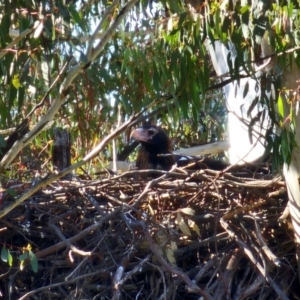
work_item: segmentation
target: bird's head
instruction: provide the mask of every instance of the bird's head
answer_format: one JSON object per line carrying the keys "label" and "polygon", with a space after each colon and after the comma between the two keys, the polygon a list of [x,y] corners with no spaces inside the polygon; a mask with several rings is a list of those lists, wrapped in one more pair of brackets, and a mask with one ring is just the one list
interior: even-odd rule
{"label": "bird's head", "polygon": [[170,140],[168,136],[164,130],[156,126],[152,125],[144,125],[144,126],[136,129],[132,131],[130,137],[136,141],[140,142],[143,146],[145,146],[149,148],[156,148],[158,152],[156,153],[168,153],[173,150],[172,149]]}
{"label": "bird's head", "polygon": [[145,126],[133,130],[130,137],[141,144],[141,147],[138,153],[137,161],[136,162],[136,166],[140,169],[156,168],[160,168],[164,170],[169,170],[174,163],[174,159],[173,156],[159,157],[158,154],[167,154],[172,152],[172,145],[170,140],[168,136],[164,130],[156,126],[152,125],[143,125]]}

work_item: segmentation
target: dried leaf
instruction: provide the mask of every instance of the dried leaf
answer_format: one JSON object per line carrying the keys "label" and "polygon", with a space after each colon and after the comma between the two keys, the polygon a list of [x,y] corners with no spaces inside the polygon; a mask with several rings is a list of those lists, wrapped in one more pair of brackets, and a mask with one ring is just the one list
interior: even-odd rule
{"label": "dried leaf", "polygon": [[166,255],[169,262],[174,266],[176,266],[176,261],[173,250],[171,248],[167,248],[166,251]]}
{"label": "dried leaf", "polygon": [[[152,260],[152,262],[157,262],[158,261],[157,256],[153,255]],[[162,257],[163,255],[163,250],[160,248],[157,249],[157,250]]]}
{"label": "dried leaf", "polygon": [[129,196],[126,195],[120,190],[120,199],[125,199]]}
{"label": "dried leaf", "polygon": [[170,194],[168,193],[162,193],[161,195],[161,199],[166,200],[166,199],[170,199]]}
{"label": "dried leaf", "polygon": [[191,233],[187,225],[184,221],[184,220],[181,215],[182,214],[177,213],[177,219],[178,225],[181,231],[186,235],[190,236],[191,234]]}
{"label": "dried leaf", "polygon": [[189,215],[193,216],[195,214],[195,210],[194,210],[191,208],[187,208],[189,207],[185,208],[181,208],[177,211],[179,211],[187,215]]}
{"label": "dried leaf", "polygon": [[199,237],[200,235],[200,231],[198,226],[195,222],[190,219],[188,219],[188,225],[192,230],[196,232]]}
{"label": "dried leaf", "polygon": [[166,243],[168,239],[168,234],[166,230],[162,229],[160,229],[155,235],[155,241],[158,245],[162,245]]}
{"label": "dried leaf", "polygon": [[175,251],[179,250],[178,249],[177,244],[175,242],[171,241],[171,245],[170,245],[172,250]]}
{"label": "dried leaf", "polygon": [[148,206],[149,212],[151,216],[154,216],[155,214],[154,210],[153,210],[151,205],[149,203]]}
{"label": "dried leaf", "polygon": [[147,240],[144,240],[140,243],[139,248],[139,249],[144,250],[150,249],[149,248],[149,244]]}

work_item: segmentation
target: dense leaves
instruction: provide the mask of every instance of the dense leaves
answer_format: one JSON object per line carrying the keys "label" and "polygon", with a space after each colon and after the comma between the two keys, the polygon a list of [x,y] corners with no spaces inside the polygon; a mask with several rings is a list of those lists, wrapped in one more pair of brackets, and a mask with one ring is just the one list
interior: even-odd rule
{"label": "dense leaves", "polygon": [[[284,2],[280,5],[266,1],[232,5],[231,1],[227,2],[175,1],[144,1],[135,5],[131,12],[114,33],[97,59],[87,66],[81,74],[76,77],[68,91],[68,96],[54,120],[52,126],[69,127],[75,142],[73,159],[77,160],[96,144],[96,142],[109,133],[118,120],[118,106],[121,106],[121,117],[124,121],[134,112],[142,110],[147,104],[157,101],[150,111],[153,121],[164,124],[174,138],[175,146],[187,146],[201,143],[224,137],[226,114],[220,89],[213,88],[220,81],[214,75],[205,46],[207,40],[219,39],[224,42],[231,41],[236,45],[237,59],[229,65],[231,78],[239,78],[241,66],[250,77],[253,72],[253,62],[262,63],[261,57],[267,53],[261,40],[267,36],[273,48],[271,55],[278,56],[279,65],[278,74],[295,58],[299,65],[297,48],[299,41],[299,10],[294,2]],[[29,115],[32,128],[49,109],[54,100],[59,96],[61,84],[66,73],[78,62],[87,64],[87,56],[94,48],[89,42],[92,35],[100,40],[122,7],[117,2],[96,1],[92,3],[83,1],[7,1],[0,5],[1,27],[0,43],[2,48],[0,70],[0,128],[4,129],[14,127]],[[49,143],[53,132],[49,130],[39,135],[31,147],[35,154],[45,158],[49,157]],[[119,151],[128,140],[124,135],[118,142]],[[111,158],[111,150],[101,155],[104,160]],[[32,30],[14,43],[21,33],[28,29]],[[295,50],[284,54],[290,48]]]}

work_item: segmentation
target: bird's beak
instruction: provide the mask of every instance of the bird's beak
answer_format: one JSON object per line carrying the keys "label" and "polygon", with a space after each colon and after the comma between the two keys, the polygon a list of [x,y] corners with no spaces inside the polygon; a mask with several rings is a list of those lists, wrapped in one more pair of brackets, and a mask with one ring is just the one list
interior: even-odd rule
{"label": "bird's beak", "polygon": [[146,129],[140,128],[136,128],[138,129],[133,130],[130,136],[130,139],[132,139],[139,142],[147,142],[149,141],[148,130]]}

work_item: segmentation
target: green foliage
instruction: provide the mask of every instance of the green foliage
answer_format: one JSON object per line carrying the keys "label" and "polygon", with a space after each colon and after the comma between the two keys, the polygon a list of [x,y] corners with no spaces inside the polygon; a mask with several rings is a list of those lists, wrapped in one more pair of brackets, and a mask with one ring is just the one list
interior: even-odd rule
{"label": "green foliage", "polygon": [[[23,252],[18,258],[20,262],[20,270],[23,270],[25,266],[26,261],[30,260],[29,261],[32,269],[36,274],[38,270],[38,263],[37,259],[35,255],[31,250],[31,246],[29,245],[28,244],[26,248],[23,248]],[[3,246],[1,250],[1,259],[4,263],[5,261],[11,268],[13,265],[13,257],[10,251],[4,246]]]}
{"label": "green foliage", "polygon": [[13,197],[16,197],[17,195],[16,191],[10,188],[8,188],[7,187],[6,192]]}
{"label": "green foliage", "polygon": [[7,264],[11,267],[13,262],[13,258],[9,250],[7,249],[3,246],[1,250],[1,260],[7,263],[9,263]]}
{"label": "green foliage", "polygon": [[280,93],[278,99],[278,103],[277,107],[278,105],[278,110],[279,116],[283,119],[285,116],[284,107],[283,100],[281,95]]}
{"label": "green foliage", "polygon": [[[205,45],[205,40],[219,39],[225,43],[230,40],[236,45],[237,58],[230,66],[230,76],[236,79],[240,78],[240,66],[251,77],[253,73],[253,61],[258,61],[261,57],[261,39],[267,36],[275,53],[281,53],[278,60],[282,69],[289,65],[294,57],[300,66],[299,57],[294,51],[287,55],[282,52],[299,45],[299,9],[291,1],[283,1],[281,6],[276,3],[264,2],[263,11],[253,9],[249,3],[211,1],[199,6],[191,7],[184,1],[175,1],[168,0],[152,2],[143,1],[135,6],[130,16],[124,20],[102,51],[98,59],[90,64],[74,81],[69,91],[68,98],[56,116],[52,126],[69,127],[74,141],[73,160],[79,159],[100,140],[109,133],[117,120],[117,108],[120,103],[122,107],[122,119],[125,120],[134,112],[142,110],[145,106],[157,100],[156,104],[148,113],[156,113],[153,119],[167,127],[174,139],[175,145],[186,146],[207,142],[224,136],[226,116],[220,89],[208,94],[209,87],[219,81],[213,75],[213,71]],[[0,129],[14,127],[22,121],[43,98],[65,64],[69,63],[64,73],[51,90],[45,100],[30,117],[31,126],[35,125],[49,109],[54,100],[58,97],[61,82],[74,64],[80,61],[85,65],[89,36],[101,21],[111,2],[98,0],[88,4],[81,1],[66,2],[6,1],[0,4],[0,49],[4,49],[17,37],[8,35],[12,29],[23,31],[32,26],[33,32],[8,49],[0,61]],[[48,130],[38,136],[28,152],[30,157],[22,158],[20,162],[26,166],[34,160],[38,168],[44,160],[49,159],[52,131]],[[100,39],[121,8],[119,5],[102,24],[97,33]],[[102,154],[101,159],[106,160],[111,156],[110,150]],[[119,151],[127,140],[119,138]],[[283,107],[278,100],[279,115],[283,115]]]}

